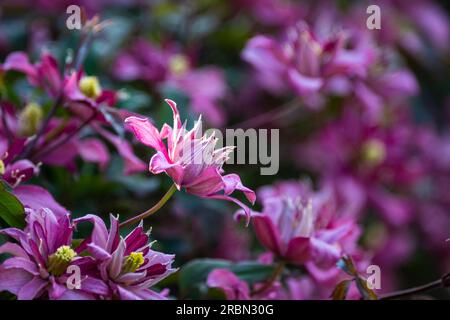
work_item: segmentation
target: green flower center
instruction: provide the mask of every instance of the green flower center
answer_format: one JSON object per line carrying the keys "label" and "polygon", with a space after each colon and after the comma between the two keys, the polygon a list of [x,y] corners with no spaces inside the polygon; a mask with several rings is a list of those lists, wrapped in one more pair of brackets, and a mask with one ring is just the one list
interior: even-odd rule
{"label": "green flower center", "polygon": [[189,66],[189,62],[187,58],[183,55],[181,54],[177,54],[172,57],[171,58],[169,62],[169,67],[171,72],[176,75],[182,75],[188,71]]}
{"label": "green flower center", "polygon": [[386,156],[386,149],[385,144],[381,141],[377,139],[371,139],[364,144],[362,148],[362,155],[363,161],[367,164],[371,166],[376,166],[380,164],[385,160]]}
{"label": "green flower center", "polygon": [[0,160],[0,175],[3,175],[5,172],[5,166],[3,160]]}
{"label": "green flower center", "polygon": [[27,104],[19,116],[19,132],[21,136],[30,136],[34,135],[37,131],[43,118],[43,114],[41,106],[38,104],[34,102]]}
{"label": "green flower center", "polygon": [[98,77],[92,76],[88,76],[81,78],[81,79],[79,83],[79,87],[83,94],[88,97],[94,99],[100,96],[102,91],[101,87],[97,78]]}
{"label": "green flower center", "polygon": [[142,253],[143,252],[133,252],[128,256],[126,257],[124,263],[123,262],[122,272],[125,273],[130,273],[135,272],[138,268],[144,264],[144,257]]}
{"label": "green flower center", "polygon": [[75,256],[77,255],[75,251],[68,246],[67,245],[63,245],[56,250],[56,252],[49,256],[47,269],[52,275],[59,276],[65,273],[67,268],[70,264]]}

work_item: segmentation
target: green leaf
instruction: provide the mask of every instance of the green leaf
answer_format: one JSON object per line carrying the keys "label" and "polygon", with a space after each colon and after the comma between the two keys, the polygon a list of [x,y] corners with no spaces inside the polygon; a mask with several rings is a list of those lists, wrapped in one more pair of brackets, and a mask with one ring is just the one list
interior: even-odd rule
{"label": "green leaf", "polygon": [[365,300],[377,300],[378,298],[374,291],[367,286],[367,281],[364,279],[360,277],[358,277],[355,279],[358,290]]}
{"label": "green leaf", "polygon": [[16,197],[6,190],[2,184],[0,184],[0,218],[10,226],[12,227],[23,228],[25,225],[25,219],[24,208],[20,201]]}
{"label": "green leaf", "polygon": [[179,282],[181,294],[185,297],[189,293],[189,298],[198,299],[207,294],[208,288],[206,285],[206,281],[209,273],[214,269],[219,268],[224,268],[233,272],[241,279],[249,283],[250,285],[256,282],[260,282],[270,277],[274,267],[271,265],[264,265],[260,263],[251,261],[247,261],[236,263],[220,259],[198,259],[190,262],[183,267],[180,271],[179,278]]}
{"label": "green leaf", "polygon": [[331,296],[333,300],[345,300],[349,288],[352,282],[351,278],[350,280],[344,280],[337,284],[332,293]]}
{"label": "green leaf", "polygon": [[181,268],[179,276],[179,284],[181,293],[184,298],[189,292],[189,298],[200,298],[201,294],[206,292],[206,286],[202,286],[205,282],[209,273],[216,268],[225,268],[230,267],[230,262],[225,260],[213,259],[197,259],[199,260],[194,260],[188,263],[183,267]]}
{"label": "green leaf", "polygon": [[252,261],[245,261],[238,263],[232,264],[229,269],[237,275],[241,279],[247,282],[251,285],[257,282],[263,281],[269,278],[272,274],[274,269],[274,265],[267,265]]}

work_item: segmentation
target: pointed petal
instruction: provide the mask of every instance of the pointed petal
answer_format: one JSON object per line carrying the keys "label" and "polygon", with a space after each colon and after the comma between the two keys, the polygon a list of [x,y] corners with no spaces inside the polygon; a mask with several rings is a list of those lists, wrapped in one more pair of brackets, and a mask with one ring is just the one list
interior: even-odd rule
{"label": "pointed petal", "polygon": [[40,276],[36,276],[30,281],[21,288],[17,295],[17,299],[20,300],[31,300],[37,297],[39,297],[42,292],[42,291],[48,283],[47,281],[43,280]]}
{"label": "pointed petal", "polygon": [[132,116],[125,119],[125,123],[127,127],[131,130],[139,141],[144,144],[156,150],[161,152],[166,153],[166,148],[162,141],[161,137],[157,128],[152,124],[150,122],[147,118],[141,118],[134,116]]}

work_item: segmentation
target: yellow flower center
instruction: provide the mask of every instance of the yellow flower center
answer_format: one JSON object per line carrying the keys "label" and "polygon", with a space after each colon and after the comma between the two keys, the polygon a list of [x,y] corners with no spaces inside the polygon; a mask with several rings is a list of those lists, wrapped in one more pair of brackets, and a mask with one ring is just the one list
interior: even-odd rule
{"label": "yellow flower center", "polygon": [[59,276],[65,273],[67,268],[71,262],[76,256],[76,252],[67,245],[63,245],[56,250],[56,252],[49,256],[48,261],[48,272],[56,276]]}
{"label": "yellow flower center", "polygon": [[375,166],[380,164],[385,160],[386,156],[386,149],[385,144],[381,141],[377,139],[371,139],[364,144],[362,148],[362,157],[365,163],[370,165],[371,166]]}
{"label": "yellow flower center", "polygon": [[5,172],[5,166],[3,160],[0,160],[0,175],[3,175]]}
{"label": "yellow flower center", "polygon": [[82,78],[81,79],[79,83],[79,87],[82,93],[86,96],[90,98],[94,99],[100,96],[102,91],[101,87],[97,78],[98,77],[92,76],[86,76]]}
{"label": "yellow flower center", "polygon": [[179,54],[177,54],[170,58],[169,65],[170,71],[175,75],[181,75],[187,72],[189,68],[189,62],[185,55]]}
{"label": "yellow flower center", "polygon": [[20,114],[19,117],[19,134],[22,136],[30,136],[34,135],[37,131],[43,118],[43,114],[41,106],[36,103],[32,102],[27,104]]}
{"label": "yellow flower center", "polygon": [[122,272],[125,273],[130,273],[135,272],[138,268],[144,264],[144,257],[142,253],[143,252],[131,252],[130,255],[125,258],[125,261],[122,268]]}

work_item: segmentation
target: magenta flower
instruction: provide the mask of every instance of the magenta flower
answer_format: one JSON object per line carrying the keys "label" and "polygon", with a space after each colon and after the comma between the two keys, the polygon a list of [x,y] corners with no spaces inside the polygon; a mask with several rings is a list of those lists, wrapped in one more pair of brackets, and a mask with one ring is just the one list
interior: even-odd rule
{"label": "magenta flower", "polygon": [[[66,271],[68,266],[75,263],[80,263],[87,258],[79,257],[71,247],[73,228],[68,215],[55,215],[50,209],[42,208],[38,210],[27,209],[27,226],[24,231],[14,228],[3,229],[0,232],[13,238],[18,243],[7,242],[0,247],[0,253],[7,253],[13,256],[4,261],[0,266],[0,291],[6,290],[16,295],[19,300],[26,300],[44,297],[51,299],[90,299],[95,298],[89,290],[79,289],[69,290],[66,285],[68,275]],[[89,288],[90,279],[84,279],[85,288]]]}
{"label": "magenta flower", "polygon": [[[362,118],[360,113],[351,106],[347,106],[340,118],[324,127],[312,136],[310,140],[298,149],[298,162],[302,162],[302,167],[307,167],[321,173],[324,180],[331,180],[339,194],[351,200],[353,204],[360,203],[360,209],[370,206],[375,207],[384,219],[392,225],[400,226],[410,221],[412,217],[412,207],[406,196],[396,190],[408,190],[424,175],[426,168],[426,161],[420,161],[420,151],[417,145],[417,141],[420,136],[420,131],[412,124],[406,109],[395,109],[385,115],[385,124],[374,124],[370,119]],[[348,186],[348,182],[352,184],[352,188],[343,188],[344,184]]]}
{"label": "magenta flower", "polygon": [[[112,126],[110,118],[114,117],[122,120],[129,112],[113,109],[112,106],[116,103],[117,97],[116,92],[103,89],[96,77],[85,75],[82,71],[76,70],[67,73],[61,74],[56,60],[51,54],[46,52],[42,55],[41,60],[32,65],[24,52],[14,52],[8,55],[3,65],[0,65],[0,70],[5,72],[12,70],[24,73],[31,85],[43,89],[54,101],[56,107],[63,107],[75,116],[68,121],[56,117],[52,117],[42,132],[40,132],[43,121],[43,108],[38,104],[31,102],[17,116],[13,106],[5,106],[1,109],[8,128],[1,128],[0,132],[2,136],[0,140],[7,137],[13,142],[14,153],[10,152],[9,158],[18,155],[31,143],[35,143],[34,150],[26,154],[34,160],[48,164],[64,166],[70,170],[75,170],[75,159],[78,155],[86,161],[98,163],[103,169],[110,160],[109,151],[101,140],[91,137],[84,139],[80,139],[77,134],[88,125],[97,133],[110,142],[118,151],[125,163],[124,170],[126,174],[145,170],[145,164],[134,155],[131,145],[120,137],[106,130],[103,126]],[[33,142],[34,136],[38,131],[40,134]],[[3,122],[0,127],[4,127]]]}
{"label": "magenta flower", "polygon": [[[254,300],[277,299],[281,299],[285,298],[283,295],[283,289],[281,283],[278,281],[274,281],[271,285],[266,288],[264,283],[256,283],[252,286],[254,291],[252,292],[248,283],[240,278],[234,273],[228,269],[220,268],[216,268],[209,273],[207,279],[207,285],[212,288],[217,288],[223,291],[227,300]],[[262,288],[261,292],[257,291]]]}
{"label": "magenta flower", "polygon": [[258,238],[263,245],[281,259],[300,264],[311,262],[321,266],[332,266],[342,254],[346,245],[346,238],[358,230],[353,222],[337,218],[334,209],[333,199],[328,189],[314,194],[305,184],[287,182],[271,187],[263,188],[259,193],[263,203],[263,213],[256,212],[252,214],[254,228]]}
{"label": "magenta flower", "polygon": [[252,65],[258,73],[258,79],[268,89],[277,93],[289,88],[297,94],[309,99],[308,95],[317,93],[334,77],[338,75],[348,76],[353,75],[363,75],[372,59],[371,54],[365,48],[350,50],[344,49],[342,36],[337,36],[322,40],[317,38],[305,24],[301,23],[289,29],[285,38],[281,41],[265,36],[256,36],[249,41],[242,54],[243,59]]}
{"label": "magenta flower", "polygon": [[[93,214],[74,220],[75,225],[85,221],[91,222],[94,226],[91,236],[81,244],[77,250],[80,252],[86,249],[92,256],[95,260],[96,267],[98,271],[97,277],[109,288],[107,294],[103,294],[101,298],[107,298],[127,300],[158,299],[166,299],[163,295],[154,291],[149,288],[177,270],[171,267],[175,255],[170,255],[151,250],[152,243],[149,243],[149,234],[144,232],[142,223],[137,227],[124,239],[119,235],[119,222],[117,218],[110,216],[110,220],[111,224],[109,233],[103,220]],[[97,291],[102,290],[102,283],[97,287]]]}
{"label": "magenta flower", "polygon": [[187,54],[180,53],[172,43],[166,43],[163,47],[159,47],[143,39],[139,39],[133,43],[129,49],[121,53],[116,60],[113,71],[116,77],[124,81],[141,80],[147,82],[150,86],[154,86],[158,88],[162,85],[173,87],[181,91],[189,97],[192,108],[198,114],[202,114],[208,122],[215,126],[220,126],[224,124],[227,116],[220,106],[219,101],[225,97],[226,91],[226,85],[223,72],[219,68],[211,66],[206,66],[198,68],[194,67],[194,59]]}
{"label": "magenta flower", "polygon": [[222,290],[225,294],[228,300],[250,300],[250,290],[248,285],[245,281],[241,280],[232,272],[227,269],[222,269],[218,268],[210,272],[207,279],[207,285],[212,288],[218,288]]}
{"label": "magenta flower", "polygon": [[[178,190],[183,188],[189,193],[200,197],[226,200],[234,202],[241,206],[249,218],[249,208],[238,200],[229,195],[236,190],[242,191],[248,200],[253,204],[255,200],[255,195],[253,191],[243,185],[238,175],[234,174],[223,175],[223,165],[232,151],[232,147],[226,147],[215,150],[216,140],[214,136],[201,135],[201,116],[192,130],[188,131],[185,124],[183,126],[175,102],[167,99],[166,101],[173,110],[173,127],[165,124],[159,132],[146,118],[130,117],[125,120],[126,125],[131,129],[139,141],[157,151],[150,161],[149,169],[151,173],[158,174],[164,172],[172,178]],[[167,146],[163,143],[163,139],[167,139]]]}

